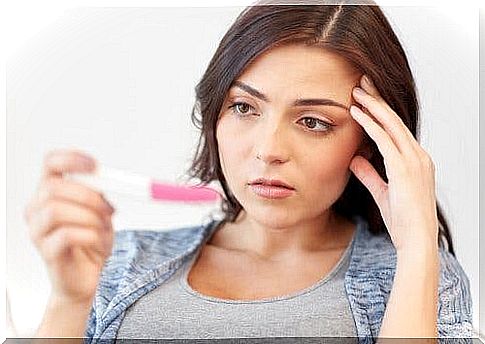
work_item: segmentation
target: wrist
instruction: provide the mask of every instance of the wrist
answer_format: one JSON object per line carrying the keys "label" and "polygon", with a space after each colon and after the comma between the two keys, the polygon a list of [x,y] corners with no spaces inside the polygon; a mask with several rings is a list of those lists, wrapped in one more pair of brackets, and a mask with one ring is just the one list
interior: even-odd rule
{"label": "wrist", "polygon": [[417,239],[409,240],[404,244],[402,244],[398,247],[396,247],[396,253],[401,256],[410,255],[414,256],[415,255],[426,255],[438,253],[439,249],[438,240],[437,238],[423,238]]}
{"label": "wrist", "polygon": [[85,333],[87,320],[92,307],[92,300],[83,300],[68,298],[56,295],[51,295],[48,302],[42,321],[36,333],[36,337],[48,338],[67,337],[75,338],[82,337]]}
{"label": "wrist", "polygon": [[401,267],[401,269],[407,269],[406,266],[415,269],[420,266],[423,271],[439,271],[439,253],[438,248],[428,246],[424,247],[415,247],[411,249],[408,249],[397,251],[397,265]]}
{"label": "wrist", "polygon": [[91,298],[85,298],[81,299],[77,298],[72,298],[59,295],[50,295],[48,302],[48,307],[52,309],[67,308],[79,310],[83,310],[88,309],[88,310],[92,307],[93,299],[94,301],[94,296]]}

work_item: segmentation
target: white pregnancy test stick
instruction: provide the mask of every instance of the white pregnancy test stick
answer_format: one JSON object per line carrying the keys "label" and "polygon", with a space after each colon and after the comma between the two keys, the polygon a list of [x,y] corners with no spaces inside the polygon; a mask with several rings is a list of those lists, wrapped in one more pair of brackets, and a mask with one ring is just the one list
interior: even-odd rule
{"label": "white pregnancy test stick", "polygon": [[67,178],[77,181],[93,188],[100,192],[111,192],[134,196],[147,200],[156,201],[189,202],[214,202],[220,199],[220,193],[213,187],[203,186],[180,185],[156,181],[147,177],[104,166],[97,166],[95,173],[70,173]]}

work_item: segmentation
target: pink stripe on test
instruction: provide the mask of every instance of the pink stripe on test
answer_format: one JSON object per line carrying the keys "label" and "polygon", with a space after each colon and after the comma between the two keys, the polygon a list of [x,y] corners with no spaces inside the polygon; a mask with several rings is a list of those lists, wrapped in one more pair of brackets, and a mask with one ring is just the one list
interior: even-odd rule
{"label": "pink stripe on test", "polygon": [[172,185],[154,182],[151,182],[150,187],[151,195],[152,199],[158,200],[177,201],[217,201],[220,197],[219,193],[213,189],[209,187],[199,186],[182,186]]}

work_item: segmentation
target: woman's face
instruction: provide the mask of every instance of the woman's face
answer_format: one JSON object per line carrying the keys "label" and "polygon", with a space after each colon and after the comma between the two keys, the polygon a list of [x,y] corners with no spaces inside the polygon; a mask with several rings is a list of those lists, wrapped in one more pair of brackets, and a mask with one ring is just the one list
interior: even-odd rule
{"label": "woman's face", "polygon": [[[352,119],[349,112],[352,88],[357,84],[361,74],[342,58],[321,48],[294,45],[274,48],[259,57],[248,66],[232,86],[226,97],[220,113],[216,133],[222,170],[231,191],[250,217],[271,227],[282,227],[304,221],[316,220],[326,212],[342,193],[350,176],[349,163],[362,142],[363,132],[359,124]],[[269,199],[256,194],[248,183],[259,177],[283,180],[295,189],[288,198]],[[318,102],[304,101],[306,99],[322,99]]]}

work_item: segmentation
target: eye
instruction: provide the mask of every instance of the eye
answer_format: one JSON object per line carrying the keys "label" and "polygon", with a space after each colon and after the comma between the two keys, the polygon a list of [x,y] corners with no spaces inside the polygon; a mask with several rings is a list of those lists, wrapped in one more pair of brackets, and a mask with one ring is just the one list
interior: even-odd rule
{"label": "eye", "polygon": [[254,109],[252,106],[244,102],[236,102],[227,108],[232,110],[230,111],[238,116],[239,116],[243,117],[248,115],[247,111],[250,109]]}
{"label": "eye", "polygon": [[[332,130],[332,129],[335,125],[326,122],[316,118],[312,117],[304,117],[301,119],[305,124],[308,128],[313,129],[310,131],[321,132],[326,132]],[[320,130],[314,130],[314,128],[319,125],[322,129]]]}
{"label": "eye", "polygon": [[[314,117],[304,117],[299,120],[301,121],[302,119],[308,129],[312,129],[309,131],[316,133],[328,132],[332,130],[335,125],[329,123]],[[239,117],[248,117],[252,113],[248,110],[254,110],[254,107],[244,102],[236,102],[227,108],[234,114]],[[320,126],[320,129],[314,129],[317,127]]]}

